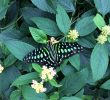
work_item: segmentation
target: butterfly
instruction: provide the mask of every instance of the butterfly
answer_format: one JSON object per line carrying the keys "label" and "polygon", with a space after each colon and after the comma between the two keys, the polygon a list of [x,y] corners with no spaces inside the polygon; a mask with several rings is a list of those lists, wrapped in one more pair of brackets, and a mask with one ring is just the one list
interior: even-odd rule
{"label": "butterfly", "polygon": [[45,46],[37,48],[31,52],[26,55],[23,59],[23,61],[27,62],[28,63],[37,63],[43,66],[44,65],[48,67],[52,67],[56,68],[56,67],[60,66],[60,65],[63,61],[65,59],[71,56],[81,52],[82,50],[83,52],[83,47],[77,43],[75,42],[76,43],[64,42],[58,42],[60,43],[53,44],[49,44]]}

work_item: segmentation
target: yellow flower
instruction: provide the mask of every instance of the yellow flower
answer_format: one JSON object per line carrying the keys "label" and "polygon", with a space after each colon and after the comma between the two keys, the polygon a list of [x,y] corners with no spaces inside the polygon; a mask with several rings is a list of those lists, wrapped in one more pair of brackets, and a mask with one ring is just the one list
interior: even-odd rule
{"label": "yellow flower", "polygon": [[79,35],[77,30],[73,29],[75,30],[70,30],[67,36],[69,38],[73,40],[76,40],[77,39]]}
{"label": "yellow flower", "polygon": [[48,80],[54,79],[52,78],[56,75],[56,71],[52,68],[47,68],[46,66],[43,66],[42,70],[43,69],[41,73],[41,78],[44,80],[50,79]]}
{"label": "yellow flower", "polygon": [[43,87],[43,82],[38,83],[35,79],[34,81],[33,79],[31,87],[36,90],[37,93],[45,92],[46,90],[47,89]]}
{"label": "yellow flower", "polygon": [[51,37],[50,42],[53,44],[59,43],[59,41],[58,41],[53,37]]}
{"label": "yellow flower", "polygon": [[2,73],[4,69],[4,68],[0,63],[0,73]]}
{"label": "yellow flower", "polygon": [[110,26],[106,25],[107,26],[102,27],[102,32],[100,33],[107,36],[108,35],[110,35]]}
{"label": "yellow flower", "polygon": [[105,35],[101,35],[103,34],[99,35],[97,39],[98,43],[103,44],[107,41],[107,36]]}

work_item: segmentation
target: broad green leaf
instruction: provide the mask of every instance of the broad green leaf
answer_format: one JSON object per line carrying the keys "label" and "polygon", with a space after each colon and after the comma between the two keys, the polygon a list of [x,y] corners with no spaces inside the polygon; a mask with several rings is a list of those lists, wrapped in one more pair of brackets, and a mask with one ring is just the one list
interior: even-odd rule
{"label": "broad green leaf", "polygon": [[62,73],[66,76],[70,74],[70,73],[74,73],[75,71],[74,67],[70,65],[65,65],[61,70]]}
{"label": "broad green leaf", "polygon": [[77,97],[73,96],[71,97],[63,97],[59,100],[83,100]]}
{"label": "broad green leaf", "polygon": [[94,81],[101,80],[99,79],[103,78],[104,75],[107,69],[108,65],[108,59],[109,61],[108,57],[108,53],[107,49],[105,45],[97,44],[96,45],[93,50],[91,56],[91,67]]}
{"label": "broad green leaf", "polygon": [[36,91],[29,86],[24,86],[22,89],[22,94],[25,100],[48,100],[46,95],[43,93],[41,93],[37,94]]}
{"label": "broad green leaf", "polygon": [[110,79],[108,80],[104,83],[101,85],[101,88],[105,89],[110,90]]}
{"label": "broad green leaf", "polygon": [[68,63],[68,59],[64,60],[61,64],[59,68],[58,66],[56,70],[58,72],[62,70],[66,65]]}
{"label": "broad green leaf", "polygon": [[4,92],[5,91],[10,88],[10,86],[14,80],[18,77],[19,77],[20,73],[18,69],[15,67],[12,66],[3,71],[0,75],[0,94]]}
{"label": "broad green leaf", "polygon": [[7,11],[9,4],[8,6],[9,0],[3,0],[1,1],[0,2],[0,20],[6,17],[5,16],[5,15]]}
{"label": "broad green leaf", "polygon": [[0,33],[0,41],[4,43],[5,42],[8,40],[16,39],[20,39],[24,37],[24,35],[19,31],[15,29],[9,28],[5,30]]}
{"label": "broad green leaf", "polygon": [[24,56],[30,52],[31,51],[35,49],[34,47],[26,43],[16,40],[12,39],[14,40],[9,40],[5,41],[5,44],[8,49],[14,56],[20,60],[23,60]]}
{"label": "broad green leaf", "polygon": [[33,4],[39,8],[40,9],[47,12],[54,13],[55,13],[55,12],[48,4],[46,0],[31,0]]}
{"label": "broad green leaf", "polygon": [[37,79],[38,79],[39,76],[38,75],[36,72],[31,72],[33,73],[30,73],[20,76],[13,82],[11,86],[16,86],[19,87],[17,86],[28,84],[32,82],[32,80]]}
{"label": "broad green leaf", "polygon": [[65,8],[63,8],[59,5],[58,4],[57,8],[56,21],[58,26],[62,33],[63,32],[65,34],[67,34],[69,31],[71,23],[69,17],[64,9]]}
{"label": "broad green leaf", "polygon": [[20,90],[16,90],[12,92],[10,96],[10,100],[20,100],[21,95],[21,91]]}
{"label": "broad green leaf", "polygon": [[93,19],[95,17],[92,16],[88,16],[90,17],[86,17],[80,20],[76,23],[75,28],[79,33],[80,36],[84,36],[89,34],[95,30],[96,29],[96,25],[94,24]]}
{"label": "broad green leaf", "polygon": [[29,28],[29,29],[34,40],[39,43],[47,43],[47,37],[44,31],[41,30],[36,28],[30,27]]}
{"label": "broad green leaf", "polygon": [[[44,12],[36,8],[32,7],[25,7],[21,9],[22,14],[25,21],[30,25],[32,24],[33,26],[33,24],[31,20],[32,17],[41,16],[46,13],[44,13]],[[36,14],[36,12],[37,12],[37,13]]]}
{"label": "broad green leaf", "polygon": [[99,13],[100,12],[103,16],[106,15],[110,10],[110,0],[94,0],[95,5]]}
{"label": "broad green leaf", "polygon": [[94,38],[93,34],[91,34],[84,37],[80,37],[82,38],[78,39],[78,43],[84,47],[91,48],[93,48],[95,46],[96,42],[95,38]]}
{"label": "broad green leaf", "polygon": [[79,72],[75,73],[71,73],[64,78],[61,82],[60,84],[62,85],[60,89],[60,94],[63,95],[71,95],[77,93],[86,83],[88,75],[88,70],[86,69],[84,69]]}
{"label": "broad green leaf", "polygon": [[14,56],[12,54],[8,55],[8,56],[3,62],[4,67],[8,67],[15,63],[17,59],[14,57],[16,56]]}
{"label": "broad green leaf", "polygon": [[57,36],[61,35],[61,33],[56,23],[52,20],[47,18],[39,17],[33,17],[32,20],[40,29],[45,31],[47,35],[53,36]]}
{"label": "broad green leaf", "polygon": [[59,93],[57,92],[53,92],[55,93],[51,95],[49,100],[58,100],[59,98]]}
{"label": "broad green leaf", "polygon": [[101,30],[103,26],[107,25],[106,24],[103,17],[99,14],[97,14],[94,18],[93,20],[97,27]]}
{"label": "broad green leaf", "polygon": [[42,70],[41,66],[35,63],[33,63],[32,66],[34,68],[36,72],[41,73],[42,71]]}
{"label": "broad green leaf", "polygon": [[72,1],[74,0],[58,0],[58,3],[62,6],[64,7],[67,12],[75,12],[75,2],[73,3]]}
{"label": "broad green leaf", "polygon": [[88,10],[81,15],[81,18],[83,18],[95,15],[96,14],[96,10],[97,9],[93,8],[89,10]]}
{"label": "broad green leaf", "polygon": [[69,58],[70,63],[78,70],[80,69],[80,57],[78,53],[77,55],[75,55]]}
{"label": "broad green leaf", "polygon": [[57,87],[61,87],[63,85],[59,85],[56,81],[57,80],[52,79],[48,81],[50,82],[49,83],[53,86]]}

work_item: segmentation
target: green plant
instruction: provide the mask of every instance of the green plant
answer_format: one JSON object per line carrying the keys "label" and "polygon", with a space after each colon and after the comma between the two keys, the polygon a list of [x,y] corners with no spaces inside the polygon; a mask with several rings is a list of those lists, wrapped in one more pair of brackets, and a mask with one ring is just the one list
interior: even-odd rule
{"label": "green plant", "polygon": [[[94,100],[110,100],[110,73],[109,69],[110,43],[110,0],[2,0],[0,3],[0,100]],[[84,51],[69,58],[63,61],[63,63],[59,66],[57,66],[57,76],[51,79],[46,78],[44,86],[48,89],[46,91],[41,93],[37,93],[31,86],[33,80],[37,80],[35,81],[41,82],[41,77],[42,69],[40,65],[36,64],[27,64],[23,62],[23,59],[26,54],[38,47],[42,44],[46,45],[52,36],[57,40],[54,42],[74,42],[74,40],[84,47]],[[42,87],[42,83],[40,86]]]}

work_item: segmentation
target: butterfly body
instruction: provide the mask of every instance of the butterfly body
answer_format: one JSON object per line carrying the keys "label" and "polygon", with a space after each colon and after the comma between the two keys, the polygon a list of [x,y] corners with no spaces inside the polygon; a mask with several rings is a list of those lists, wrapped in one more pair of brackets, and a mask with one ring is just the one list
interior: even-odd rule
{"label": "butterfly body", "polygon": [[63,60],[71,56],[81,52],[83,49],[84,48],[77,43],[61,42],[62,43],[52,44],[54,45],[50,44],[46,45],[47,46],[37,48],[31,52],[26,55],[23,60],[28,63],[37,63],[43,66],[44,65],[48,67],[52,67],[56,68],[57,67],[61,64]]}

